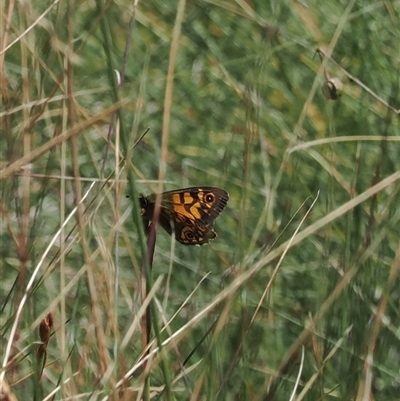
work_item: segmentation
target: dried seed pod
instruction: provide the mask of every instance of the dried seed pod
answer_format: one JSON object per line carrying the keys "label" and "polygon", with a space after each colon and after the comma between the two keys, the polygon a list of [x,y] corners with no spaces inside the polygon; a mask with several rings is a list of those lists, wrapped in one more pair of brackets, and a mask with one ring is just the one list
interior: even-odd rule
{"label": "dried seed pod", "polygon": [[337,100],[341,95],[343,85],[339,78],[328,78],[324,83],[323,88],[322,86],[322,91],[326,99],[331,100]]}
{"label": "dried seed pod", "polygon": [[39,333],[42,343],[39,347],[37,353],[38,375],[40,381],[46,361],[47,357],[47,347],[53,327],[53,318],[51,313],[47,313],[49,314],[41,321],[39,329]]}

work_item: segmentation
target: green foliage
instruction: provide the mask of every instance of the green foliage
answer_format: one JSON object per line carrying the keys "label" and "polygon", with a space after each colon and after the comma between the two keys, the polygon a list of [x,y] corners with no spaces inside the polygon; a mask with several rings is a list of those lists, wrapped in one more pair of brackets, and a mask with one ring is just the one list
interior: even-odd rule
{"label": "green foliage", "polygon": [[[0,183],[1,187],[0,276],[1,386],[8,384],[18,400],[56,399],[132,399],[289,400],[293,392],[298,400],[397,400],[400,393],[399,285],[400,251],[400,187],[399,82],[400,2],[363,2],[214,1],[168,2],[157,0],[135,3],[133,1],[7,2],[1,13]],[[151,273],[143,275],[147,258],[136,195],[190,186],[218,186],[230,192],[229,203],[214,225],[219,237],[208,246],[187,247],[175,242],[162,230],[158,230]],[[50,311],[54,321],[42,373],[38,366],[39,326]],[[344,83],[339,100],[326,100],[320,88],[333,77]],[[143,316],[151,320],[152,357],[144,368],[135,366],[144,355],[146,327]],[[85,127],[40,152],[30,153],[87,122]],[[144,277],[151,302],[150,309],[142,308]],[[179,34],[179,9],[183,4],[184,10]],[[121,85],[117,85],[115,69],[120,72]],[[173,77],[172,93],[166,90]]]}

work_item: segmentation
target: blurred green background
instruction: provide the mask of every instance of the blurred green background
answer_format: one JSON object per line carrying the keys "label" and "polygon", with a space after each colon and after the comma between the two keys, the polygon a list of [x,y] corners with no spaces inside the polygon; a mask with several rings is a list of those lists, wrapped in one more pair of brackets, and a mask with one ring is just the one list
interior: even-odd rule
{"label": "blurred green background", "polygon": [[[400,298],[398,273],[400,265],[400,162],[399,107],[400,1],[197,1],[107,1],[7,2],[1,12],[1,70],[0,151],[2,175],[7,167],[64,132],[98,114],[100,118],[72,139],[31,159],[29,167],[0,177],[2,214],[0,238],[1,356],[5,361],[7,343],[12,342],[4,376],[18,400],[44,399],[60,385],[54,399],[160,399],[289,400],[293,392],[298,400],[398,400],[400,392]],[[231,200],[214,225],[219,237],[208,246],[188,247],[173,242],[166,232],[159,229],[151,276],[163,280],[156,293],[154,318],[160,328],[178,311],[168,329],[158,334],[164,340],[182,328],[182,336],[167,347],[160,365],[154,360],[145,373],[139,370],[121,386],[119,382],[143,353],[142,328],[128,329],[141,312],[140,273],[143,260],[137,220],[130,218],[133,202],[125,180],[135,177],[135,190],[146,195],[159,189],[159,169],[165,163],[164,191],[190,186],[217,186],[228,190]],[[38,323],[50,311],[55,321],[40,382],[37,376]],[[43,254],[78,199],[90,189],[79,225],[76,212],[47,254]],[[278,265],[286,241],[331,213],[338,213],[288,250]],[[320,89],[333,77],[344,84],[339,99],[327,100]],[[34,281],[19,319],[16,314],[30,278]],[[101,113],[122,98],[126,101],[119,114]],[[168,70],[173,72],[173,96],[166,96]],[[165,133],[165,111],[170,109],[169,138]],[[379,190],[370,189],[388,177],[393,179]],[[341,207],[364,192],[365,200]],[[118,173],[116,166],[127,154],[129,158]],[[151,390],[141,395],[148,376]],[[117,87],[115,68],[124,81]],[[195,314],[207,311],[186,328]],[[16,335],[11,337],[13,323],[18,325]],[[169,150],[165,158],[162,152],[163,142]],[[183,11],[181,22],[177,18],[179,6]],[[174,29],[179,35],[173,48]],[[176,53],[176,61],[171,63],[171,51]],[[132,148],[148,127],[148,133]],[[308,334],[303,330],[314,322]]]}

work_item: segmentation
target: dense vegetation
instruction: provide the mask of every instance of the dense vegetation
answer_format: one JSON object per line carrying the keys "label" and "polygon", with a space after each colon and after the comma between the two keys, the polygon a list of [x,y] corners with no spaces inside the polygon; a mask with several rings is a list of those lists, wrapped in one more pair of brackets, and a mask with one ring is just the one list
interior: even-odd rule
{"label": "dense vegetation", "polygon": [[[0,60],[1,97],[0,122],[0,181],[1,187],[0,284],[0,386],[5,394],[21,400],[113,399],[222,400],[399,400],[400,388],[400,132],[399,128],[400,100],[400,4],[399,0],[308,2],[251,0],[109,1],[7,1],[1,11]],[[214,224],[219,237],[205,246],[183,246],[162,230],[157,230],[155,250],[147,249],[137,195],[188,187],[218,186],[230,193],[229,203]]]}

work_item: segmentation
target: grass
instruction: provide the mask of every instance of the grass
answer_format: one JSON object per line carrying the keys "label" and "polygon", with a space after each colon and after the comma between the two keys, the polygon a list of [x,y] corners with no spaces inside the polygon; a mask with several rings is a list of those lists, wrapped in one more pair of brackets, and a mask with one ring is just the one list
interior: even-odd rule
{"label": "grass", "polygon": [[[331,3],[185,1],[173,2],[87,2],[17,3],[9,0],[0,12],[1,129],[0,142],[1,227],[0,236],[0,298],[1,358],[0,385],[6,400],[104,399],[366,400],[397,401],[400,393],[399,288],[400,245],[399,202],[399,44],[398,1]],[[137,198],[139,193],[147,194],[188,186],[218,186],[230,192],[229,204],[215,222],[218,239],[203,247],[182,246],[158,228],[154,251],[144,232]],[[321,87],[341,81],[340,98],[327,101]]]}

